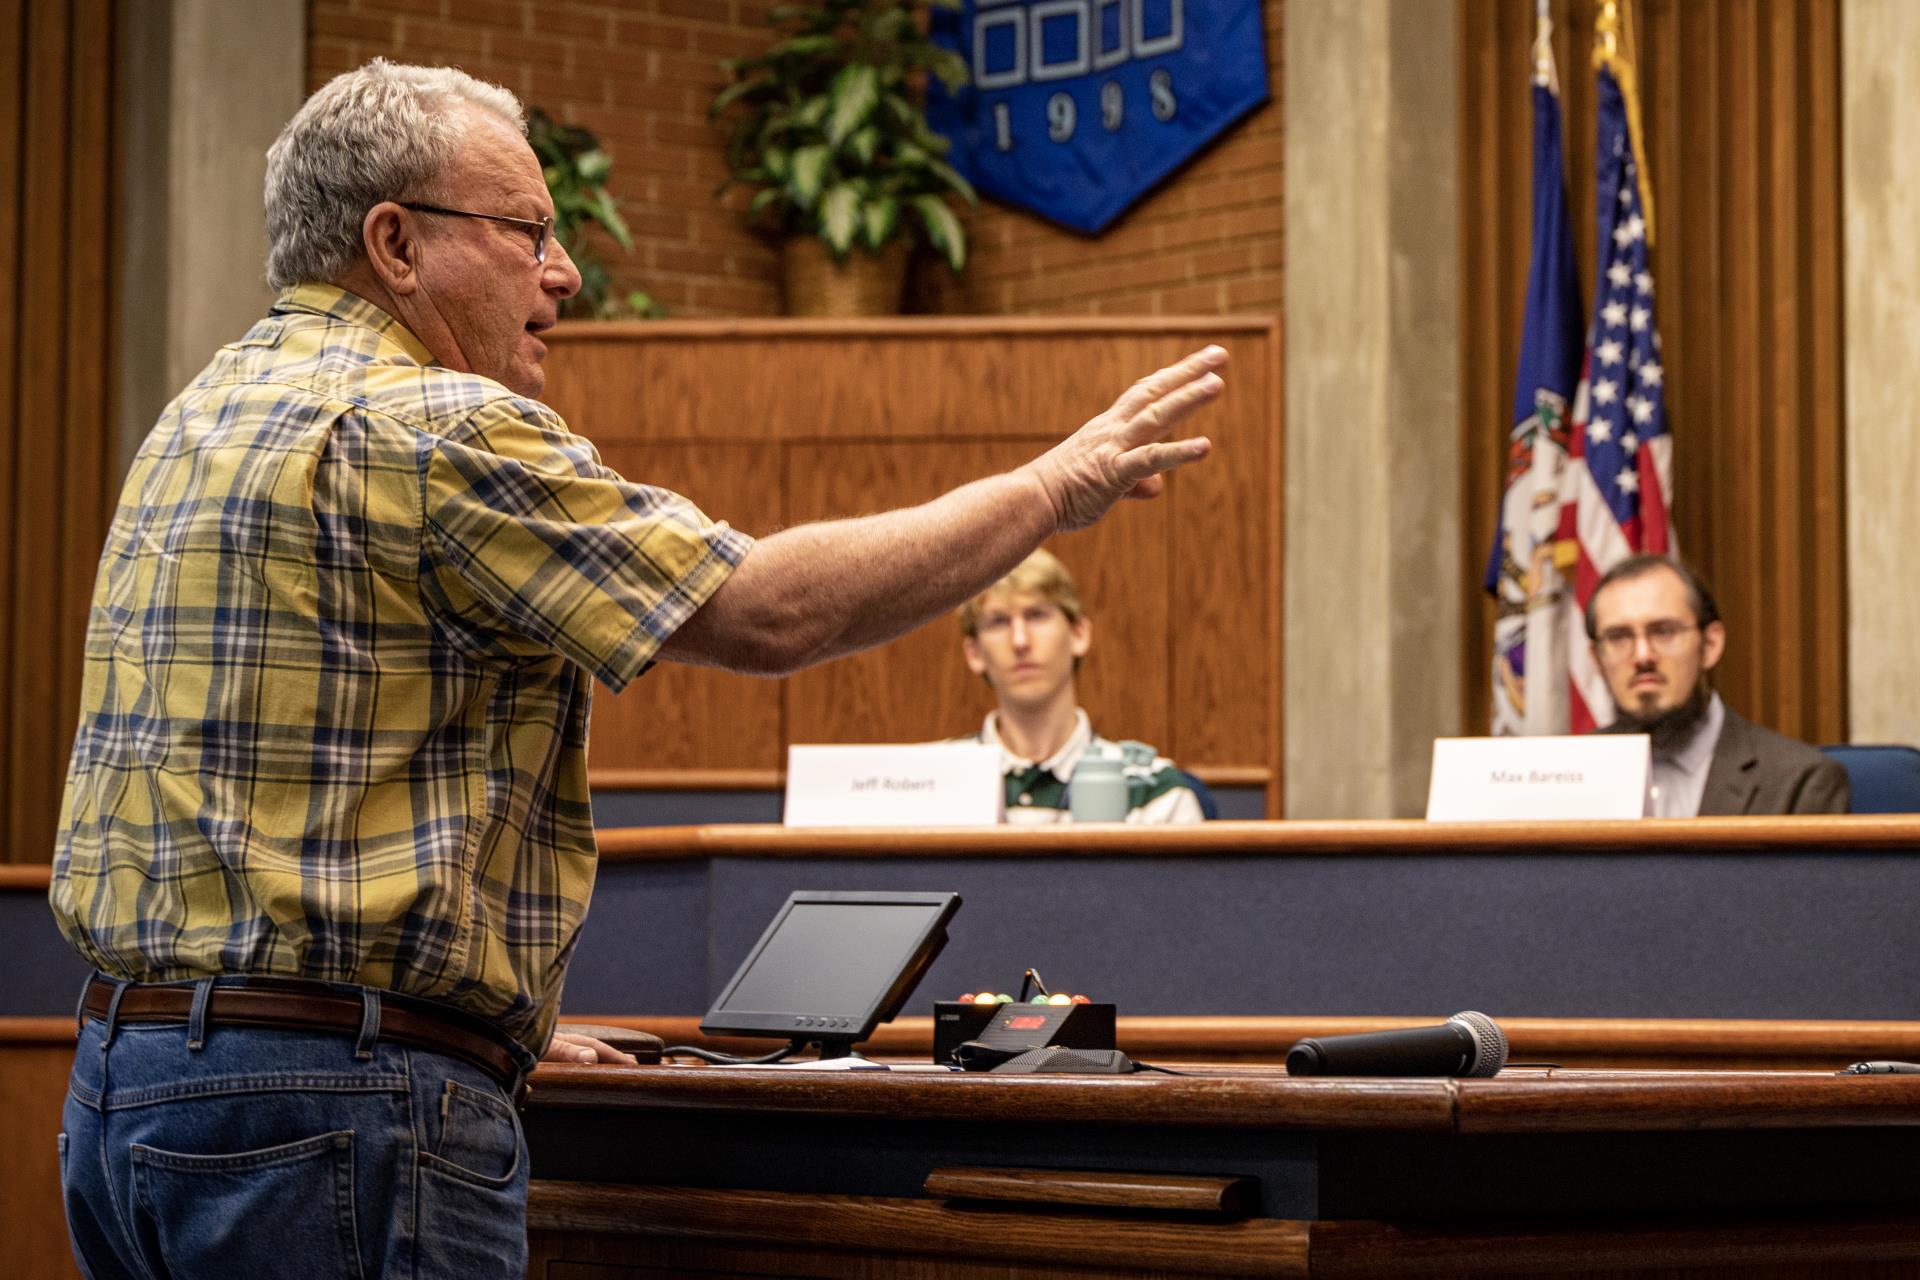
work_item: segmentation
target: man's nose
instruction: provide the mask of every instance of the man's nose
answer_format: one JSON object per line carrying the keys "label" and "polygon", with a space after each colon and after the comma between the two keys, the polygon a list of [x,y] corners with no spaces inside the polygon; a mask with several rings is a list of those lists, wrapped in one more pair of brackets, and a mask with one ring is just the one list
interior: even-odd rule
{"label": "man's nose", "polygon": [[1011,632],[1011,643],[1016,650],[1024,650],[1028,647],[1030,638],[1024,622],[1016,620],[1012,623]]}
{"label": "man's nose", "polygon": [[556,235],[549,240],[542,281],[543,289],[562,298],[569,298],[578,293],[582,284],[581,274],[564,245]]}

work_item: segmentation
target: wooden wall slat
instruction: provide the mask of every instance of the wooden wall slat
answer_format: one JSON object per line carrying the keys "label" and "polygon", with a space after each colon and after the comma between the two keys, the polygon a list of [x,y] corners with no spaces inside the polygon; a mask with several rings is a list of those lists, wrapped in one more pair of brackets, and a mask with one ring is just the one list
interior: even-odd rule
{"label": "wooden wall slat", "polygon": [[[780,692],[776,682],[735,677],[713,670],[662,663],[616,697],[601,690],[594,704],[592,766],[596,769],[781,769]],[[750,535],[768,533],[784,522],[779,469],[763,465],[764,445],[614,442],[602,447],[603,460],[616,471],[682,493],[705,510],[748,522],[742,530]]]}
{"label": "wooden wall slat", "polygon": [[77,717],[84,663],[83,647],[75,640],[84,634],[94,575],[89,568],[97,559],[107,519],[113,457],[111,375],[114,331],[111,270],[113,163],[112,115],[113,65],[111,34],[112,0],[74,0],[71,148],[68,207],[74,247],[66,277],[65,346],[67,361],[62,432],[69,453],[60,478],[59,575],[55,624],[57,668],[53,683],[55,727],[48,740],[55,765],[64,773],[65,754]]}
{"label": "wooden wall slat", "polygon": [[[1270,452],[1284,447],[1281,440],[1244,435],[1221,448],[1207,464],[1173,476],[1169,496],[1172,556],[1160,601],[1172,603],[1163,647],[1169,733],[1149,739],[1175,760],[1200,760],[1223,765],[1263,764],[1270,735],[1266,707],[1248,704],[1231,716],[1220,715],[1217,709],[1243,702],[1264,674],[1248,665],[1263,654],[1247,646],[1241,633],[1269,636],[1276,645],[1284,634],[1265,591],[1270,557],[1280,555],[1281,494],[1267,491]],[[1234,370],[1233,394],[1260,404],[1278,391],[1268,385],[1268,370],[1251,363]],[[1119,591],[1102,597],[1129,601],[1123,610],[1103,609],[1110,630],[1116,612],[1135,613],[1146,599],[1126,581],[1134,567],[1102,557],[1119,579]],[[1102,664],[1104,676],[1122,675],[1127,684],[1140,685],[1142,656],[1113,654]],[[1125,736],[1146,738],[1128,727]]]}
{"label": "wooden wall slat", "polygon": [[1841,104],[1840,10],[1831,0],[1809,0],[1804,47],[1807,75],[1803,129],[1807,162],[1808,305],[1811,314],[1826,321],[1809,327],[1810,427],[1802,441],[1810,456],[1808,470],[1811,499],[1811,622],[1812,736],[1831,743],[1847,740],[1847,620],[1849,615],[1846,531],[1845,407],[1842,175],[1840,169]]}
{"label": "wooden wall slat", "polygon": [[53,814],[63,769],[50,745],[55,735],[60,636],[55,611],[62,567],[57,560],[59,512],[51,501],[71,451],[63,429],[66,292],[63,281],[76,246],[76,230],[69,220],[67,178],[70,164],[70,13],[65,5],[36,2],[28,10],[26,100],[21,147],[23,230],[27,231],[17,302],[21,312],[19,376],[14,408],[23,438],[17,457],[16,530],[12,566],[12,622],[17,634],[14,662],[3,674],[13,685],[7,730],[13,742],[5,783],[8,795],[7,847],[43,859],[50,857]]}
{"label": "wooden wall slat", "polygon": [[[1646,149],[1657,217],[1653,267],[1675,454],[1674,518],[1679,546],[1715,587],[1730,634],[1717,683],[1731,705],[1761,722],[1813,742],[1846,738],[1844,417],[1840,280],[1838,7],[1834,0],[1639,0],[1637,10]],[[1504,455],[1529,249],[1530,147],[1509,148],[1532,117],[1527,81],[1534,22],[1529,0],[1460,0],[1463,206],[1462,426],[1469,469],[1462,560],[1478,582],[1493,526]],[[1591,37],[1596,0],[1553,0],[1577,261],[1585,299],[1593,296],[1594,103]],[[1492,610],[1488,602],[1465,621],[1469,664],[1461,711],[1465,730],[1481,732],[1487,724]]]}
{"label": "wooden wall slat", "polygon": [[[0,152],[0,504],[0,572],[9,576],[0,586],[0,606],[6,613],[0,620],[0,674],[14,669],[18,640],[14,619],[20,614],[10,578],[23,503],[22,451],[26,433],[17,406],[21,314],[20,273],[27,245],[20,233],[22,123],[25,94],[25,0],[0,0]],[[0,675],[0,726],[13,720],[13,681]],[[0,730],[0,779],[11,775],[13,759],[12,734]],[[10,831],[11,788],[0,782],[0,835]],[[17,855],[0,851],[0,862]]]}
{"label": "wooden wall slat", "polygon": [[0,700],[0,860],[45,862],[51,855],[67,752],[78,706],[85,613],[107,518],[115,445],[111,390],[114,323],[114,2],[104,0],[0,0],[0,207],[0,439]]}

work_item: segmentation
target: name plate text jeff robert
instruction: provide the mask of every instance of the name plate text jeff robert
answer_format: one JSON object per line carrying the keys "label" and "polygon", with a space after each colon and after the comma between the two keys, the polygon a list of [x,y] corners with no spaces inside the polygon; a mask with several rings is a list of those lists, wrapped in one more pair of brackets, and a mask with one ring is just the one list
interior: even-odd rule
{"label": "name plate text jeff robert", "polygon": [[994,825],[1003,819],[1004,802],[1000,749],[980,743],[942,743],[921,745],[796,745],[789,748],[784,823],[789,826],[920,826]]}

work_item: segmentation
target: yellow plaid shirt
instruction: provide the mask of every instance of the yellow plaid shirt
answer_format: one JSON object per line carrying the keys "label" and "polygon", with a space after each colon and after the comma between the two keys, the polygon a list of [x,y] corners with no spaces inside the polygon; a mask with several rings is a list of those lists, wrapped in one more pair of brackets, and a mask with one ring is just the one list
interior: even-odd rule
{"label": "yellow plaid shirt", "polygon": [[108,974],[152,982],[240,972],[353,982],[439,1000],[483,1017],[537,1051],[550,1035],[565,970],[594,885],[596,853],[585,768],[592,678],[619,691],[728,576],[752,542],[670,492],[622,480],[548,408],[481,376],[444,369],[406,328],[364,300],[329,286],[294,287],[168,407],[136,456],[109,534],[90,608],[82,711],[69,769],[49,900],[64,933],[83,956]]}

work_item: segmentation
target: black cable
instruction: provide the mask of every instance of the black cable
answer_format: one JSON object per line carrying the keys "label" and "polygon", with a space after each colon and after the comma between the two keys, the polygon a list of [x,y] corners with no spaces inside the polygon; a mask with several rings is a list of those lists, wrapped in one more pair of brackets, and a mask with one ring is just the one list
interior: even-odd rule
{"label": "black cable", "polygon": [[690,1056],[711,1064],[722,1065],[760,1065],[780,1062],[805,1048],[809,1042],[802,1040],[794,1040],[778,1051],[761,1057],[745,1057],[688,1045],[670,1046],[663,1049],[663,1056],[677,1055]]}

